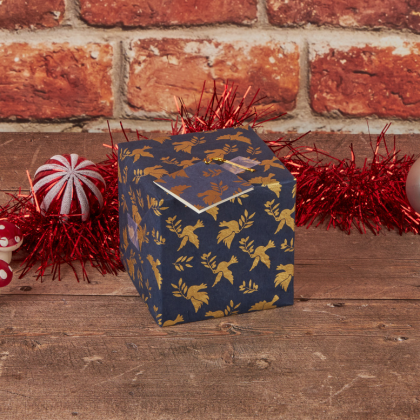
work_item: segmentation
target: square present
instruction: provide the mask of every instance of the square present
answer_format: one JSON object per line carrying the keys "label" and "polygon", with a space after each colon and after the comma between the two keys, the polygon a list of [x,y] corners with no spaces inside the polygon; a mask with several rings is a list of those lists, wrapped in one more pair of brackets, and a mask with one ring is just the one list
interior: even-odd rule
{"label": "square present", "polygon": [[[120,250],[123,263],[138,292],[147,304],[152,315],[160,327],[284,306],[293,305],[294,245],[294,216],[296,205],[296,179],[249,126],[173,136],[165,136],[119,144],[118,157]],[[210,208],[200,213],[195,211],[157,185],[168,175],[185,177],[185,183],[177,183],[177,194],[182,198],[183,190],[193,186],[197,179],[188,178],[183,169],[213,158],[227,159],[223,165],[211,164],[207,172],[203,169],[203,176],[212,177],[222,166],[253,186],[253,190],[212,206],[212,200],[220,199],[219,183],[213,183],[214,189],[206,197]],[[240,167],[252,167],[255,172]]]}

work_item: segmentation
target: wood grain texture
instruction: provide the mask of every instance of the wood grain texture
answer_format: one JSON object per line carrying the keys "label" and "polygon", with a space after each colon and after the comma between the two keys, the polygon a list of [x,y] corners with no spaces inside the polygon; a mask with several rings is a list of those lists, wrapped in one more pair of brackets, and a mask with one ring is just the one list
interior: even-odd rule
{"label": "wood grain texture", "polygon": [[106,297],[27,297],[3,296],[0,300],[1,318],[7,320],[0,332],[1,384],[2,418],[12,418],[17,411],[24,418],[47,420],[75,416],[85,419],[168,419],[228,418],[233,419],[296,419],[346,418],[369,419],[418,418],[420,411],[418,403],[419,339],[419,306],[417,302],[398,301],[382,302],[375,301],[323,302],[298,302],[295,306],[223,319],[199,322],[162,329],[155,325],[144,304],[138,298]]}
{"label": "wood grain texture", "polygon": [[[385,231],[376,236],[369,232],[361,234],[354,230],[348,235],[338,229],[296,227],[295,252],[295,306],[163,328],[156,325],[126,273],[103,276],[93,269],[89,270],[91,283],[77,282],[68,268],[61,282],[46,277],[44,282],[34,282],[34,271],[17,280],[23,253],[14,254],[12,265],[16,275],[10,286],[0,289],[0,419],[54,420],[67,418],[121,420],[129,419],[367,419],[420,419],[420,238],[416,235]],[[5,192],[27,186],[26,167],[33,173],[39,165],[56,153],[77,153],[96,162],[105,159],[108,149],[100,145],[109,142],[109,134],[68,133],[50,134],[20,134],[0,133],[0,204],[4,204]],[[350,157],[349,145],[353,142],[357,162],[361,164],[372,155],[368,136],[320,133],[309,135],[300,141],[304,146],[312,144],[336,157]],[[397,148],[407,155],[418,149],[419,135],[397,136]],[[271,133],[265,137],[274,140],[280,136]],[[118,133],[115,142],[126,141]]]}

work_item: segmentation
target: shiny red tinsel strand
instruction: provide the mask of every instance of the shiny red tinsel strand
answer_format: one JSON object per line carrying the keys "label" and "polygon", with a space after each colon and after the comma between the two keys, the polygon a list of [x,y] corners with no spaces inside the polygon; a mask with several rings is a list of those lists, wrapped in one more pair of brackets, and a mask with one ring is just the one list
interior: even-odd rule
{"label": "shiny red tinsel strand", "polygon": [[[419,233],[420,215],[411,208],[405,194],[405,182],[409,169],[416,159],[407,156],[399,157],[394,145],[393,152],[389,153],[385,139],[388,124],[377,139],[372,161],[368,165],[366,159],[363,168],[356,167],[353,146],[350,146],[351,159],[338,159],[315,147],[293,146],[302,136],[289,142],[282,138],[265,142],[297,179],[297,194],[296,225],[309,227],[316,221],[316,226],[328,220],[327,230],[331,225],[350,233],[353,224],[362,233],[366,232],[366,226],[376,235],[384,225],[389,230],[397,228],[400,234],[407,232]],[[118,157],[110,130],[111,154],[98,166],[107,186],[104,196],[104,205],[100,213],[83,222],[74,214],[65,223],[62,216],[49,214],[42,215],[31,201],[31,196],[9,194],[12,200],[0,209],[0,218],[6,218],[22,229],[25,239],[21,248],[27,255],[22,264],[21,278],[33,267],[37,265],[37,279],[45,277],[49,267],[53,279],[60,276],[62,263],[69,265],[79,281],[75,263],[79,261],[83,279],[89,281],[86,269],[88,263],[102,274],[111,273],[116,274],[124,269],[119,254],[118,193]],[[282,115],[267,118],[270,107],[258,113],[255,106],[262,98],[256,100],[257,93],[246,106],[245,101],[249,88],[241,99],[237,98],[237,87],[226,84],[222,95],[218,95],[214,84],[212,96],[205,107],[201,106],[205,88],[205,83],[195,113],[188,112],[181,98],[175,123],[171,122],[173,135],[239,126],[247,123],[253,128]],[[387,153],[384,157],[377,152],[382,141]],[[316,159],[306,156],[313,153],[317,155]],[[121,125],[125,138],[129,141],[126,133]],[[137,131],[137,138],[144,137]]]}

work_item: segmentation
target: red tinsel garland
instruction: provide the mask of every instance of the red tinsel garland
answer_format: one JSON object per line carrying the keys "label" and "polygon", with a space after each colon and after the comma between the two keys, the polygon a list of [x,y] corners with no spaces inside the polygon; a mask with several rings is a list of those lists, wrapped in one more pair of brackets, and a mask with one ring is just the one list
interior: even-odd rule
{"label": "red tinsel garland", "polygon": [[[362,234],[366,232],[366,226],[377,235],[384,225],[389,230],[397,228],[400,234],[404,232],[419,233],[420,217],[409,205],[405,192],[405,183],[408,172],[415,159],[406,155],[399,157],[394,145],[393,152],[389,153],[385,139],[388,124],[377,139],[371,164],[365,160],[363,168],[356,167],[353,146],[350,146],[351,159],[338,159],[314,147],[293,146],[302,136],[290,142],[283,139],[265,142],[297,179],[297,196],[296,225],[309,227],[318,219],[317,226],[328,219],[327,230],[332,225],[350,233],[353,223]],[[9,194],[12,198],[4,207],[0,207],[0,218],[6,218],[21,229],[25,238],[21,249],[29,253],[21,265],[25,265],[20,278],[37,264],[38,278],[44,279],[47,268],[51,269],[53,279],[60,278],[60,268],[62,264],[69,264],[79,282],[79,278],[74,264],[77,260],[81,266],[83,279],[89,281],[85,266],[89,264],[102,274],[113,273],[124,270],[119,253],[118,196],[117,155],[110,130],[112,154],[98,165],[107,185],[104,197],[104,204],[100,213],[83,223],[77,215],[66,220],[63,216],[50,214],[42,215],[31,201],[31,196]],[[206,107],[200,108],[205,90],[205,84],[195,113],[189,113],[182,100],[175,123],[171,122],[173,135],[239,126],[247,122],[253,129],[280,116],[264,119],[269,113],[269,108],[258,114],[254,107],[262,98],[256,100],[257,93],[247,106],[245,101],[249,88],[238,104],[237,98],[237,87],[225,85],[223,94],[219,97],[214,83],[212,95]],[[387,156],[378,155],[379,145],[383,140]],[[305,155],[314,152],[317,157],[316,161]],[[284,148],[290,152],[285,156],[280,156]],[[325,157],[336,161],[324,163]],[[125,138],[129,140],[121,124]],[[137,138],[143,137],[137,131]]]}

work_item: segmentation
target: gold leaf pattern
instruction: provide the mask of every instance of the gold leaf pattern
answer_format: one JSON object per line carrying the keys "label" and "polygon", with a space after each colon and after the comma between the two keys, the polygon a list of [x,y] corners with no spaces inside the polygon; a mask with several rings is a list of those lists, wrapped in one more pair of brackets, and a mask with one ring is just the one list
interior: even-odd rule
{"label": "gold leaf pattern", "polygon": [[138,225],[137,233],[139,245],[139,251],[141,251],[143,243],[149,243],[149,239],[148,237],[149,233],[147,230],[146,224],[145,223],[143,228],[141,225]]}
{"label": "gold leaf pattern", "polygon": [[128,166],[126,166],[123,171],[123,173],[122,180],[125,185],[127,183],[128,175]]}
{"label": "gold leaf pattern", "polygon": [[287,291],[287,289],[294,274],[294,266],[293,264],[289,264],[285,265],[280,264],[277,268],[277,270],[282,270],[282,272],[278,273],[275,278],[274,282],[276,287],[280,285],[284,291]]}
{"label": "gold leaf pattern", "polygon": [[281,249],[282,249],[286,252],[292,252],[294,251],[294,247],[293,245],[294,239],[292,238],[290,242],[290,245],[288,245],[287,240],[286,238],[283,243],[281,245]]}
{"label": "gold leaf pattern", "polygon": [[172,232],[176,233],[178,237],[182,239],[179,247],[177,251],[181,249],[189,242],[196,246],[197,250],[199,247],[199,241],[198,237],[194,232],[196,229],[204,227],[203,221],[198,220],[194,226],[190,225],[186,226],[182,229],[181,225],[182,221],[175,221],[176,216],[167,219],[165,223],[168,223],[167,228]]}
{"label": "gold leaf pattern", "polygon": [[211,257],[211,251],[207,254],[203,254],[201,258],[203,259],[202,263],[205,267],[210,269],[215,275],[216,273],[216,278],[212,287],[213,287],[220,281],[222,277],[226,278],[232,285],[234,280],[233,276],[232,271],[228,269],[229,266],[238,262],[236,256],[232,256],[229,261],[223,261],[216,265],[216,256]]}
{"label": "gold leaf pattern", "polygon": [[127,258],[126,260],[128,268],[129,275],[133,278],[134,276],[134,266],[136,263],[134,250],[131,249],[130,258]]}
{"label": "gold leaf pattern", "polygon": [[141,178],[145,176],[150,175],[158,179],[165,175],[169,174],[168,173],[161,165],[154,165],[156,166],[145,168],[144,170],[140,169],[134,170],[134,177],[132,181],[134,181],[137,185]]}
{"label": "gold leaf pattern", "polygon": [[219,227],[223,227],[225,229],[220,230],[217,237],[217,243],[223,242],[229,249],[236,234],[240,233],[244,229],[248,228],[252,226],[254,222],[250,220],[256,214],[254,213],[248,217],[248,212],[249,211],[245,210],[244,214],[239,221],[233,220],[228,222],[224,221],[219,224]]}
{"label": "gold leaf pattern", "polygon": [[128,247],[129,243],[128,241],[127,228],[124,228],[123,231],[123,238],[124,244],[123,242],[124,250],[125,251],[126,251]]}
{"label": "gold leaf pattern", "polygon": [[260,148],[260,147],[253,148],[251,145],[249,148],[248,146],[247,153],[248,153],[252,156],[253,155],[261,154],[262,152]]}
{"label": "gold leaf pattern", "polygon": [[152,231],[152,236],[154,240],[154,242],[158,245],[164,245],[166,243],[166,239],[165,239],[160,235],[158,231],[153,228]]}
{"label": "gold leaf pattern", "polygon": [[212,187],[211,188],[213,189],[200,193],[197,194],[198,197],[204,197],[203,200],[207,205],[211,205],[212,204],[217,203],[222,200],[221,199],[222,194],[229,188],[227,185],[223,185],[223,181],[220,181],[219,184],[212,182],[210,183]]}
{"label": "gold leaf pattern", "polygon": [[126,200],[124,194],[121,195],[121,199],[120,206],[122,207],[123,211],[128,211],[128,208]]}
{"label": "gold leaf pattern", "polygon": [[179,163],[176,159],[177,158],[172,158],[172,160],[169,156],[167,157],[162,157],[161,160],[163,163],[168,164],[177,165],[178,167]]}
{"label": "gold leaf pattern", "polygon": [[202,289],[206,289],[207,285],[203,283],[200,285],[195,285],[189,287],[184,283],[180,277],[178,285],[171,284],[175,291],[173,291],[173,295],[177,297],[182,297],[188,300],[190,300],[193,305],[196,313],[200,309],[203,303],[208,304],[209,298],[208,293],[200,290]]}
{"label": "gold leaf pattern", "polygon": [[273,304],[280,299],[279,298],[276,294],[273,299],[269,302],[265,301],[266,300],[257,303],[250,308],[249,311],[258,311],[262,310],[273,309],[277,307],[277,306]]}
{"label": "gold leaf pattern", "polygon": [[229,200],[232,203],[234,203],[236,199],[237,201],[241,206],[242,204],[242,199],[244,198],[248,198],[249,196],[249,194],[243,194],[237,197],[235,197]]}
{"label": "gold leaf pattern", "polygon": [[243,292],[245,294],[249,294],[258,291],[258,285],[252,282],[252,280],[249,280],[249,283],[247,287],[245,280],[239,288],[239,290]]}
{"label": "gold leaf pattern", "polygon": [[229,306],[228,304],[225,310],[211,311],[206,312],[205,316],[208,317],[218,318],[226,316],[234,315],[238,315],[238,310],[236,310],[240,305],[242,303],[235,305],[233,301],[231,300]]}
{"label": "gold leaf pattern", "polygon": [[161,207],[164,202],[164,198],[159,201],[154,197],[149,197],[149,195],[147,195],[147,197],[148,209],[152,209],[153,213],[157,216],[161,216],[162,215],[161,211],[168,209],[168,207]]}
{"label": "gold leaf pattern", "polygon": [[154,273],[159,290],[161,289],[162,279],[161,273],[159,271],[157,267],[161,264],[159,260],[159,259],[154,260],[153,256],[149,254],[148,254],[146,258],[149,262],[151,265],[153,273]]}
{"label": "gold leaf pattern", "polygon": [[192,265],[188,263],[191,262],[193,258],[192,256],[190,257],[186,256],[182,256],[180,257],[179,257],[173,265],[174,265],[177,271],[184,271],[184,264],[185,266],[185,267],[192,268]]}

